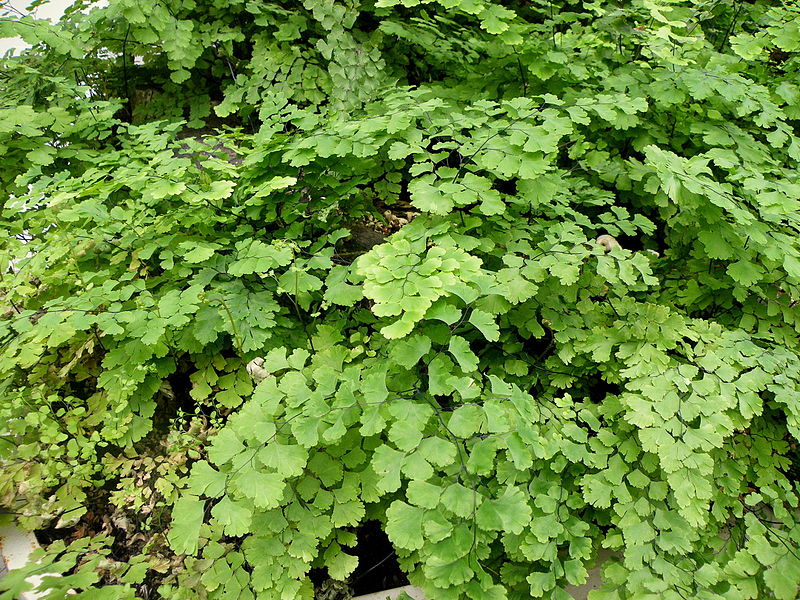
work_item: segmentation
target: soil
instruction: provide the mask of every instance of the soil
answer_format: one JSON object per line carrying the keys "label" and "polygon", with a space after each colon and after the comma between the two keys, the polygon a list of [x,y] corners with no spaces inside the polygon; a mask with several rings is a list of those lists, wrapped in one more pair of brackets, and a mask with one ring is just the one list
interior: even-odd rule
{"label": "soil", "polygon": [[353,588],[355,595],[360,595],[391,588],[408,585],[408,580],[405,574],[400,568],[393,547],[381,527],[379,521],[367,521],[357,530],[358,542],[355,550],[359,560],[359,566],[351,577]]}

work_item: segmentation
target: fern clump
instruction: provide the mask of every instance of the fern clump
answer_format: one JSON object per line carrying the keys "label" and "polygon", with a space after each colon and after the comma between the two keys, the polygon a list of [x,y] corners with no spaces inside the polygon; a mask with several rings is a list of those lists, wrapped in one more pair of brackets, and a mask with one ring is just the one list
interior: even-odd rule
{"label": "fern clump", "polygon": [[365,522],[380,522],[407,577],[432,600],[570,598],[565,587],[583,583],[600,555],[610,555],[592,599],[796,599],[800,582],[800,529],[797,445],[800,441],[800,112],[798,12],[790,2],[628,1],[618,4],[486,0],[245,2],[230,0],[164,0],[144,9],[135,0],[111,0],[102,7],[79,1],[57,25],[13,14],[0,18],[4,35],[23,35],[32,48],[2,60],[0,131],[4,225],[0,379],[0,499],[23,527],[55,529],[43,562],[1,580],[2,598],[15,598],[29,573],[46,569],[66,574],[42,585],[56,599],[72,588],[87,598],[311,600],[313,569],[344,581],[357,570],[357,531]]}

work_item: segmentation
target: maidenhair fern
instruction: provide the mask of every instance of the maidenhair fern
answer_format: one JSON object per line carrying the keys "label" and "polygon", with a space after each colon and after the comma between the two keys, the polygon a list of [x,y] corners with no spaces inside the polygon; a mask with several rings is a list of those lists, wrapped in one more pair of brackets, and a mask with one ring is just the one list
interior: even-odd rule
{"label": "maidenhair fern", "polygon": [[[344,581],[358,570],[358,527],[379,521],[409,579],[432,600],[569,599],[566,586],[583,583],[601,555],[603,585],[591,599],[796,599],[800,582],[800,491],[797,486],[800,434],[800,88],[797,83],[800,15],[791,2],[626,1],[618,4],[483,0],[262,2],[165,0],[146,7],[132,0],[111,0],[102,7],[79,1],[57,25],[13,14],[0,18],[2,35],[23,35],[33,48],[2,60],[0,123],[3,207],[0,440],[0,499],[21,525],[66,531],[37,564],[0,581],[1,598],[15,598],[35,570],[67,574],[44,584],[53,599],[72,589],[89,598],[312,600],[311,572]],[[99,498],[119,511],[99,532],[91,529]],[[151,474],[140,457],[170,456]]]}

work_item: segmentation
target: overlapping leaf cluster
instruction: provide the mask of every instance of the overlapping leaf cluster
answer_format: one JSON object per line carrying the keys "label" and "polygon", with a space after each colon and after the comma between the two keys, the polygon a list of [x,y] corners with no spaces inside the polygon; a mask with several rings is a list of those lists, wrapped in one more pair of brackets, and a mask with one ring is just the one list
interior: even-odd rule
{"label": "overlapping leaf cluster", "polygon": [[[800,584],[800,530],[797,445],[800,441],[800,85],[800,14],[792,4],[631,0],[620,4],[452,0],[255,2],[227,0],[163,0],[147,11],[131,0],[115,0],[85,13],[80,2],[58,26],[14,16],[0,26],[37,44],[29,53],[2,62],[0,145],[4,152],[3,336],[0,420],[3,501],[29,527],[52,521],[67,527],[84,517],[88,489],[115,490],[119,456],[133,456],[187,414],[212,419],[214,435],[198,438],[182,491],[164,491],[172,524],[127,567],[87,562],[67,582],[88,597],[129,598],[168,551],[179,557],[158,591],[163,598],[312,599],[311,569],[345,580],[355,571],[359,524],[379,520],[410,579],[432,599],[568,598],[567,585],[581,584],[599,556],[609,556],[595,600],[795,598]],[[67,572],[85,547],[55,547]],[[394,210],[409,215],[400,229],[380,225]],[[357,231],[373,228],[371,242],[359,245]]]}

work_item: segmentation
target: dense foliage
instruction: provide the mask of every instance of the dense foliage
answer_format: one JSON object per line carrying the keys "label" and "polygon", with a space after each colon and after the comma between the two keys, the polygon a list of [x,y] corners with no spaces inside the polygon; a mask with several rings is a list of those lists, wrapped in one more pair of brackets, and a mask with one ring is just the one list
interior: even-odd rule
{"label": "dense foliage", "polygon": [[111,0],[102,8],[79,0],[57,25],[10,13],[0,20],[1,35],[22,35],[34,47],[0,62],[0,189],[3,227],[0,337],[0,498],[8,513],[24,527],[47,529],[54,540],[40,564],[2,579],[0,598],[14,598],[31,571],[60,571],[49,598],[117,598],[312,599],[311,568],[344,581],[358,566],[352,549],[360,523],[379,520],[408,575],[433,600],[569,597],[563,587],[582,582],[602,547],[614,551],[594,599],[796,599],[800,576],[800,528],[797,445],[800,439],[800,11],[791,0],[622,0],[619,4],[574,0],[263,0]]}

